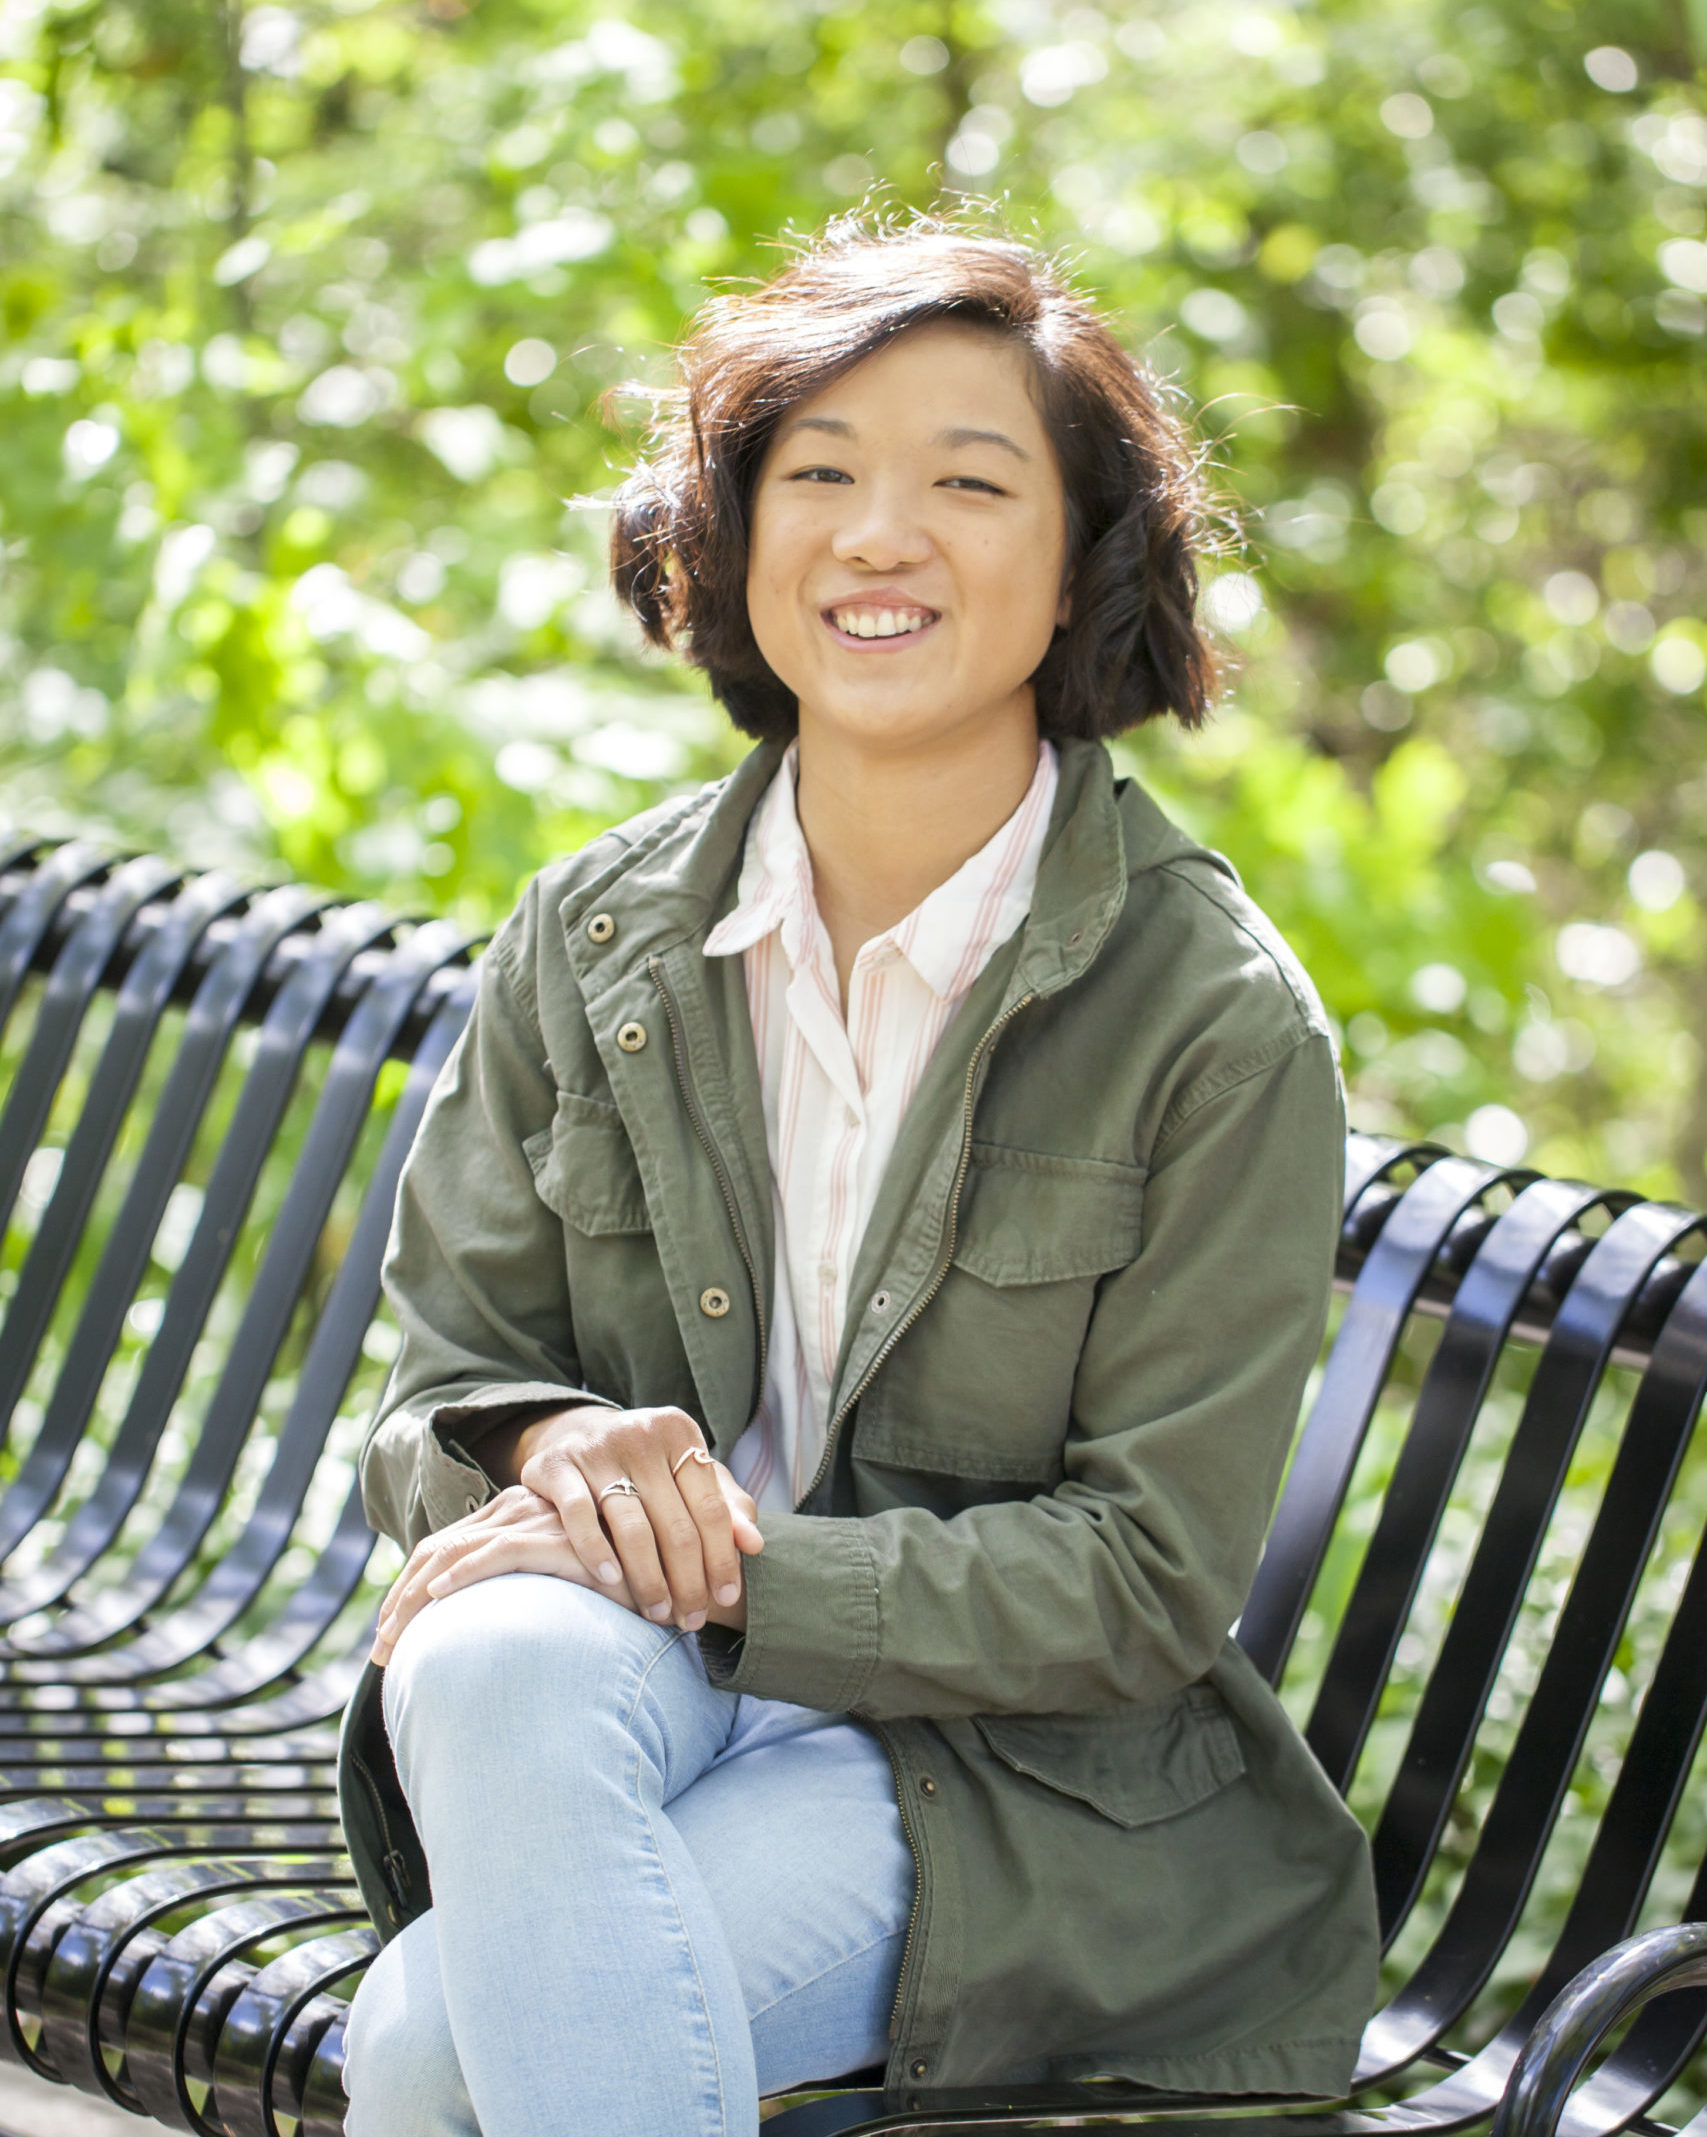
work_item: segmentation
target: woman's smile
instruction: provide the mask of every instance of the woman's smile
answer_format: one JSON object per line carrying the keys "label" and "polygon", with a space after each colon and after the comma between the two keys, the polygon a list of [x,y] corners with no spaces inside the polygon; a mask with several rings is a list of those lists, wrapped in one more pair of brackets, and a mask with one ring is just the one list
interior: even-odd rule
{"label": "woman's smile", "polygon": [[820,612],[823,621],[833,638],[860,654],[875,650],[899,650],[916,645],[933,632],[942,619],[941,612],[912,599],[898,589],[887,588],[827,603]]}

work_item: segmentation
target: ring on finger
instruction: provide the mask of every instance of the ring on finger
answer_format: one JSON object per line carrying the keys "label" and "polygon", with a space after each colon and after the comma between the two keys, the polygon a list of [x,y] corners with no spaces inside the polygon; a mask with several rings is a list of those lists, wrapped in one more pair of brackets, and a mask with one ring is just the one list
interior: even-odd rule
{"label": "ring on finger", "polygon": [[601,1503],[608,1497],[614,1494],[626,1497],[639,1497],[640,1493],[633,1480],[625,1476],[621,1476],[605,1486],[596,1494],[596,1503]]}
{"label": "ring on finger", "polygon": [[682,1466],[690,1460],[701,1466],[714,1466],[713,1457],[703,1446],[693,1446],[684,1451],[670,1466],[670,1473],[673,1479]]}

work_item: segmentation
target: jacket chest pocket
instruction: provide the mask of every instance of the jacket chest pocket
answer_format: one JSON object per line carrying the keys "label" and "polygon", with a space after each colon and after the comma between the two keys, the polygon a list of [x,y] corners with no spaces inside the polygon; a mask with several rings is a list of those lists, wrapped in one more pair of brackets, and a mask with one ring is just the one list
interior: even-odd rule
{"label": "jacket chest pocket", "polygon": [[862,1460],[998,1482],[1050,1485],[1059,1480],[1077,1366],[1100,1277],[1135,1260],[1141,1244],[1144,1173],[1135,1166],[976,1144],[962,1195],[955,1251],[938,1293],[884,1366],[860,1405],[857,1450]]}
{"label": "jacket chest pocket", "polygon": [[550,1127],[527,1139],[524,1146],[539,1199],[575,1231],[591,1236],[651,1233],[652,1227],[635,1158],[623,1121],[614,1105],[559,1089],[556,1115]]}
{"label": "jacket chest pocket", "polygon": [[579,1365],[582,1384],[624,1405],[671,1405],[702,1416],[699,1395],[682,1345],[633,1148],[615,1105],[559,1089],[554,1121],[524,1143],[537,1196],[561,1222],[565,1269],[572,1320],[565,1336]]}

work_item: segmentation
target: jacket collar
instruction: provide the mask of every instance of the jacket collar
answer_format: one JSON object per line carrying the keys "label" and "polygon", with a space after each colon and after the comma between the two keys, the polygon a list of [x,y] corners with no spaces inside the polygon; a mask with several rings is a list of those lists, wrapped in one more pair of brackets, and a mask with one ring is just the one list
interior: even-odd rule
{"label": "jacket collar", "polygon": [[[612,961],[589,957],[584,920],[597,911],[610,910],[629,955],[618,962],[629,967],[703,935],[735,903],[748,823],[782,761],[783,744],[758,745],[729,776],[683,804],[673,804],[642,819],[630,831],[608,834],[609,858],[560,902],[558,911],[571,961],[591,1001],[608,984]],[[1109,754],[1100,743],[1070,740],[1059,743],[1059,786],[1028,917],[1021,931],[1009,992],[1048,996],[1077,980],[1096,957],[1121,911],[1130,877],[1201,850],[1176,830],[1134,782],[1117,789]]]}
{"label": "jacket collar", "polygon": [[733,902],[737,889],[747,825],[781,763],[785,745],[762,743],[732,773],[682,804],[667,805],[596,843],[610,849],[607,860],[558,903],[569,956],[589,1002],[603,991],[612,963],[589,956],[584,920],[595,912],[609,910],[628,953],[619,963],[629,967],[705,933]]}

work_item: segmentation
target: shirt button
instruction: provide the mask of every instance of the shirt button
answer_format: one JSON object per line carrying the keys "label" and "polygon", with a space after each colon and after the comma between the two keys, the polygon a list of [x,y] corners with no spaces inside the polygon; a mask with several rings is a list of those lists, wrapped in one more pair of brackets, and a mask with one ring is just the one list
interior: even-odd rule
{"label": "shirt button", "polygon": [[629,1022],[621,1026],[616,1035],[619,1048],[628,1053],[637,1053],[646,1047],[648,1037],[645,1027],[637,1022]]}
{"label": "shirt button", "polygon": [[589,940],[596,944],[604,944],[611,940],[615,932],[615,924],[611,914],[602,911],[591,916],[587,922],[585,931]]}
{"label": "shirt button", "polygon": [[705,1289],[700,1295],[698,1304],[703,1314],[714,1319],[723,1318],[730,1310],[731,1302],[729,1294],[720,1287],[713,1286]]}

